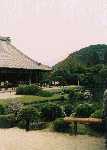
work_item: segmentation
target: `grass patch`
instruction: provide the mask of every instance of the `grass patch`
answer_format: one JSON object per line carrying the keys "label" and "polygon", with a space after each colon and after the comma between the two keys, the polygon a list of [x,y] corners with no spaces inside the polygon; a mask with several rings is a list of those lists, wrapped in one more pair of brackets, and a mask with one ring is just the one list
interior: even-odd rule
{"label": "grass patch", "polygon": [[47,101],[51,102],[50,101],[60,100],[61,97],[59,95],[55,95],[51,97],[47,97],[35,96],[23,96],[18,99],[18,100],[24,104],[30,104],[37,103],[40,102],[38,103],[43,102],[49,102]]}
{"label": "grass patch", "polygon": [[5,105],[8,104],[13,101],[17,101],[21,102],[26,105],[29,104],[40,103],[47,102],[51,102],[61,100],[61,96],[59,95],[54,95],[50,97],[35,96],[27,95],[25,95],[18,98],[10,99],[1,99],[0,102],[1,105]]}

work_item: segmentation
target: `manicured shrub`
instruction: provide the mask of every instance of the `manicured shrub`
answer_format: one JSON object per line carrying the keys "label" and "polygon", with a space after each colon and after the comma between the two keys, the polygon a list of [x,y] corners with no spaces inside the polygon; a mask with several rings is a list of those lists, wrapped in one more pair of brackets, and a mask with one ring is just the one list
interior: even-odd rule
{"label": "manicured shrub", "polygon": [[26,131],[29,131],[30,127],[30,124],[34,121],[38,121],[39,117],[40,117],[39,112],[34,108],[30,106],[25,106],[27,107],[23,107],[23,109],[19,112],[17,116],[17,119],[20,123],[20,121],[24,121],[25,123],[25,127]]}
{"label": "manicured shrub", "polygon": [[5,106],[0,104],[0,115],[6,114],[5,113]]}
{"label": "manicured shrub", "polygon": [[76,109],[76,116],[79,117],[89,117],[95,110],[94,111],[94,106],[91,104],[86,103],[82,104],[79,104]]}
{"label": "manicured shrub", "polygon": [[[47,127],[47,123],[45,122],[38,121],[34,121],[30,123],[29,128],[31,130],[39,130],[43,129]],[[26,121],[24,120],[22,120],[18,122],[17,125],[19,128],[24,129],[26,128]]]}
{"label": "manicured shrub", "polygon": [[54,94],[53,93],[49,91],[41,90],[39,93],[40,96],[45,97],[50,97]]}
{"label": "manicured shrub", "polygon": [[[17,122],[17,127],[22,128],[20,129],[25,129],[26,127],[26,121],[21,119],[21,120]],[[29,128],[30,128],[30,127],[29,126]]]}
{"label": "manicured shrub", "polygon": [[15,116],[13,115],[15,114],[9,114],[7,115],[0,115],[0,128],[9,128],[15,126],[16,120]]}
{"label": "manicured shrub", "polygon": [[24,93],[24,87],[26,86],[22,85],[19,85],[16,89],[16,94],[18,95],[19,94],[23,95]]}
{"label": "manicured shrub", "polygon": [[53,104],[45,104],[41,109],[41,117],[46,121],[52,121],[56,119],[57,117],[61,117],[62,115],[62,111],[61,107],[57,106],[59,105]]}
{"label": "manicured shrub", "polygon": [[69,91],[69,95],[68,96],[69,100],[81,100],[82,99],[83,100],[84,99],[84,95],[83,91],[78,91],[78,90],[73,88],[74,89],[72,89]]}
{"label": "manicured shrub", "polygon": [[65,120],[63,118],[59,118],[55,120],[53,124],[53,127],[54,131],[61,132],[69,132],[71,129],[71,127],[69,123],[63,121]]}
{"label": "manicured shrub", "polygon": [[38,94],[41,90],[42,89],[38,86],[33,84],[29,85],[19,85],[16,89],[16,94],[25,95],[38,95]]}
{"label": "manicured shrub", "polygon": [[47,123],[45,122],[37,121],[39,122],[32,122],[30,126],[31,129],[34,130],[41,130],[47,127]]}
{"label": "manicured shrub", "polygon": [[63,89],[64,93],[68,94],[73,91],[75,91],[79,90],[75,87],[64,87]]}
{"label": "manicured shrub", "polygon": [[73,106],[70,104],[66,104],[64,107],[64,111],[66,115],[66,116],[70,116],[73,112]]}
{"label": "manicured shrub", "polygon": [[69,99],[75,99],[77,94],[76,90],[74,89],[73,89],[69,91]]}

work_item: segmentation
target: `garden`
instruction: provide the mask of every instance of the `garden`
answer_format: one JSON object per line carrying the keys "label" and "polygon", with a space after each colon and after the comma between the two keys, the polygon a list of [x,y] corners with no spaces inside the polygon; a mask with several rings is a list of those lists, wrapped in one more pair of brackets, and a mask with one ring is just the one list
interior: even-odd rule
{"label": "garden", "polygon": [[[52,90],[45,90],[41,88],[36,85],[20,85],[16,90],[16,94],[19,94],[23,96],[13,99],[0,100],[0,128],[9,128],[16,127],[24,129],[27,131],[31,130],[35,130],[48,129],[52,131],[60,132],[73,134],[74,130],[73,128],[73,124],[66,123],[64,120],[64,117],[69,116],[77,117],[81,117],[83,118],[85,117],[102,118],[103,112],[102,107],[102,103],[99,101],[93,101],[91,96],[90,93],[84,90],[83,87],[76,86],[72,86],[64,87],[57,89],[57,90],[50,88]],[[99,135],[99,133],[103,134],[103,129],[102,125],[87,125],[79,124],[78,127],[78,134],[82,134]]]}

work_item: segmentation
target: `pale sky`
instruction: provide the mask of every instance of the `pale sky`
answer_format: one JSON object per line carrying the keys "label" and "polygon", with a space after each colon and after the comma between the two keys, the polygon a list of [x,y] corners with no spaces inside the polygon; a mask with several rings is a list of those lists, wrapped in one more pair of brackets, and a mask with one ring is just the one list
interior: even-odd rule
{"label": "pale sky", "polygon": [[50,66],[54,65],[56,63],[61,60],[62,60],[72,52],[91,44],[103,43],[107,44],[107,0],[0,0],[0,36],[9,36],[12,38],[12,42],[16,47],[29,56],[37,61],[41,62]]}

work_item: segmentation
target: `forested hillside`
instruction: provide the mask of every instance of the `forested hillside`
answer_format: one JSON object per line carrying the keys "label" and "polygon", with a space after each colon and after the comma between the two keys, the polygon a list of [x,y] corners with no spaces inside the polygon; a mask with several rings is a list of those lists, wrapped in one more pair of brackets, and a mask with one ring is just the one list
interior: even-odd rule
{"label": "forested hillside", "polygon": [[103,45],[99,44],[97,45],[91,45],[91,46],[80,49],[80,50],[70,54],[66,59],[60,62],[53,67],[55,70],[59,69],[66,68],[68,69],[72,67],[72,66],[83,65],[87,67],[90,67],[94,65],[100,64],[104,63],[102,64],[107,64],[107,45],[101,44]]}
{"label": "forested hillside", "polygon": [[107,45],[102,44],[104,45],[97,44],[99,45],[92,45],[88,47],[81,49],[69,55],[66,59],[61,62],[60,62],[53,67],[52,80],[59,81],[60,84],[67,85],[78,85],[78,83],[86,88],[86,89],[91,90],[92,93],[94,97],[99,96],[100,92],[103,93],[104,91],[107,87]]}

